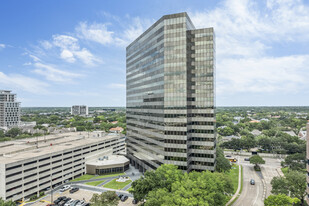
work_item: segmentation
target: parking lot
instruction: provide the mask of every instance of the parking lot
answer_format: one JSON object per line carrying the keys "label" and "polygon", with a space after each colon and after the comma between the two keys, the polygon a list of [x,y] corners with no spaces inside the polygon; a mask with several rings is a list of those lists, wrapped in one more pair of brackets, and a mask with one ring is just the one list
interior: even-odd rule
{"label": "parking lot", "polygon": [[[99,192],[95,192],[87,190],[80,189],[80,190],[72,194],[70,194],[69,190],[68,190],[64,192],[60,192],[58,191],[53,194],[53,201],[57,199],[59,197],[64,196],[69,197],[75,200],[84,200],[87,202],[89,202],[93,194]],[[32,206],[46,206],[46,205],[51,203],[51,197],[52,196],[48,195],[39,202],[32,204]],[[135,206],[132,202],[133,199],[129,197],[125,202],[123,202],[119,201],[119,206]]]}

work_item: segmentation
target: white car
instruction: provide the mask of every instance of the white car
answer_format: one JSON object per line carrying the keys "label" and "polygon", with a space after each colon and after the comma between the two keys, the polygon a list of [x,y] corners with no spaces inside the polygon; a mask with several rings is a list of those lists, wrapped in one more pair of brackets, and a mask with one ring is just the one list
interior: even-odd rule
{"label": "white car", "polygon": [[72,199],[70,200],[66,203],[65,204],[64,206],[70,206],[71,204],[72,203],[76,200]]}
{"label": "white car", "polygon": [[71,188],[69,185],[67,185],[63,186],[60,190],[60,192],[63,192]]}

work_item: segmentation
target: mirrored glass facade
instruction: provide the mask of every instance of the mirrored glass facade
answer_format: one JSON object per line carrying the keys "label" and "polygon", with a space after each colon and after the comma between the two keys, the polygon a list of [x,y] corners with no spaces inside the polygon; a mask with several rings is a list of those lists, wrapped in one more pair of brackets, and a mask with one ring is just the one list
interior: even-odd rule
{"label": "mirrored glass facade", "polygon": [[164,16],[127,47],[126,53],[127,75],[127,155],[133,165],[143,170],[155,169],[162,164],[174,164],[184,171],[198,170],[214,170],[215,164],[216,145],[215,122],[215,102],[214,89],[215,67],[215,48],[213,28],[196,29],[186,13],[181,13]]}

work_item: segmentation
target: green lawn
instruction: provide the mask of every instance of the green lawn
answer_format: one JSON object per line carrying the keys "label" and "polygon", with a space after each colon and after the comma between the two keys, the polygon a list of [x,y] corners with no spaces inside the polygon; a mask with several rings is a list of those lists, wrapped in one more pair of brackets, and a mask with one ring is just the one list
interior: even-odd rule
{"label": "green lawn", "polygon": [[94,177],[94,175],[84,174],[86,175],[84,175],[73,180],[70,181],[72,182],[77,181],[88,180]]}
{"label": "green lawn", "polygon": [[133,188],[131,187],[126,190],[131,193],[133,190]]}
{"label": "green lawn", "polygon": [[236,192],[238,187],[239,171],[239,166],[235,164],[233,164],[232,169],[228,172],[230,173],[225,173],[229,176],[232,181],[233,186],[234,190],[235,191],[233,191],[235,195]]}
{"label": "green lawn", "polygon": [[103,175],[95,177],[94,179],[98,179],[103,178],[112,177],[122,175],[127,175],[124,173],[114,173],[116,174]]}
{"label": "green lawn", "polygon": [[287,167],[283,168],[281,168],[282,171],[285,176],[288,172],[289,168]]}
{"label": "green lawn", "polygon": [[97,181],[85,183],[85,184],[93,186],[96,186],[104,182],[105,180],[101,181]]}
{"label": "green lawn", "polygon": [[116,182],[116,179],[115,179],[113,180],[110,182],[109,182],[102,187],[104,187],[114,189],[119,189],[117,190],[121,189],[133,181],[129,180],[125,182]]}

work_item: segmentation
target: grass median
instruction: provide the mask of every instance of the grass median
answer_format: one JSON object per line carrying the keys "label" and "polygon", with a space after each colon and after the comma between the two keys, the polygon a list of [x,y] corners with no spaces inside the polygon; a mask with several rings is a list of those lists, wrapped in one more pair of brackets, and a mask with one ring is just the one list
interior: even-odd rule
{"label": "grass median", "polygon": [[116,179],[113,180],[104,185],[103,187],[107,188],[120,190],[120,189],[124,188],[124,187],[132,182],[131,180],[127,180],[126,182],[117,182]]}

